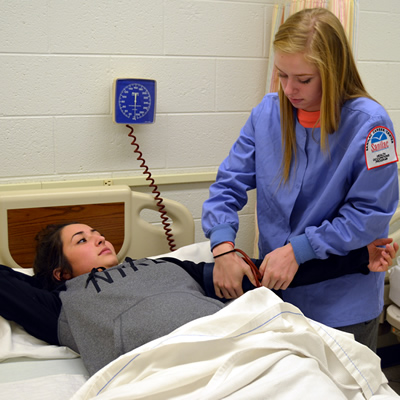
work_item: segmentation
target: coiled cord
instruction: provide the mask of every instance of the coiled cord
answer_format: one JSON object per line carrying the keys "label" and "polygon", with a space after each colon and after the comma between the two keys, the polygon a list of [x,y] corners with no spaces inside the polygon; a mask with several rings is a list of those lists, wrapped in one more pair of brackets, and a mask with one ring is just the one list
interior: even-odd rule
{"label": "coiled cord", "polygon": [[143,174],[147,175],[146,180],[150,182],[148,187],[152,188],[152,192],[156,201],[157,206],[159,211],[162,222],[163,227],[169,245],[170,251],[176,250],[176,246],[173,238],[172,231],[168,222],[168,217],[163,203],[163,199],[153,178],[145,161],[143,157],[143,153],[139,150],[139,146],[136,141],[136,137],[133,132],[134,132],[134,128],[127,124],[126,126],[130,129],[129,137],[133,138],[131,145],[135,146],[134,152],[138,155],[137,160],[141,161],[140,167],[144,169]]}

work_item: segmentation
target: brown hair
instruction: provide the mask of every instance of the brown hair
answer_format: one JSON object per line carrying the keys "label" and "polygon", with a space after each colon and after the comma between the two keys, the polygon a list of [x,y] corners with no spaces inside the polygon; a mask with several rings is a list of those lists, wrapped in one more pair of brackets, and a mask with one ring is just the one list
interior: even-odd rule
{"label": "brown hair", "polygon": [[[355,63],[349,43],[342,25],[338,18],[325,8],[315,8],[313,9],[306,9],[292,15],[280,26],[273,43],[274,50],[290,54],[303,53],[306,60],[316,65],[321,76],[322,94],[320,112],[321,150],[326,151],[328,147],[328,134],[333,134],[339,128],[341,108],[345,101],[359,97],[371,97],[365,89]],[[295,122],[293,109],[280,84],[279,89],[282,144],[284,151],[282,163],[282,177],[284,182],[288,181],[292,160],[296,155]]]}
{"label": "brown hair", "polygon": [[72,274],[72,268],[63,252],[63,243],[61,239],[61,232],[64,227],[72,224],[76,224],[76,222],[69,222],[71,223],[55,224],[51,224],[47,226],[36,235],[35,240],[37,241],[36,254],[33,266],[34,274],[42,283],[45,288],[52,289],[59,285],[60,281],[54,275],[54,271],[58,268],[60,268],[60,275],[61,281],[64,281],[63,276],[66,273]]}

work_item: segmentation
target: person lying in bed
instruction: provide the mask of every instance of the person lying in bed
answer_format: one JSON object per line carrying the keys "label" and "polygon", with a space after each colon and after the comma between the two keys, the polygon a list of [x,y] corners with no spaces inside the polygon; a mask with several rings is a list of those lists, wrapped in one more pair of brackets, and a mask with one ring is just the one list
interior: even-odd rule
{"label": "person lying in bed", "polygon": [[[196,263],[169,258],[133,260],[129,257],[119,264],[114,247],[96,230],[85,224],[73,223],[64,225],[50,225],[38,234],[37,253],[34,264],[35,277],[27,276],[4,266],[0,267],[0,315],[21,325],[31,334],[51,344],[68,346],[80,354],[87,369],[92,374],[122,354],[152,340],[169,333],[180,326],[195,319],[215,313],[226,305],[215,295],[212,274],[214,263]],[[316,263],[308,262],[300,267],[292,285],[312,284],[322,279],[330,279],[346,273],[366,273],[384,270],[390,266],[398,248],[397,244],[390,245],[392,239],[381,239],[364,248],[356,250],[344,257],[333,257]],[[252,289],[255,282],[253,278],[243,283],[245,291]],[[334,261],[336,265],[339,258],[341,267],[334,272],[330,267]]]}

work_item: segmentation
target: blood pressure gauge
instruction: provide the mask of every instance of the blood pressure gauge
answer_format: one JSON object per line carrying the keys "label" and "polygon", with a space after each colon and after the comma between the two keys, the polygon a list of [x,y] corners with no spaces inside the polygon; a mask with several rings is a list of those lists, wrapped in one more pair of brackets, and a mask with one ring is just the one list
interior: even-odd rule
{"label": "blood pressure gauge", "polygon": [[146,124],[155,122],[156,96],[156,80],[144,79],[127,78],[125,79],[116,79],[113,86],[114,92],[113,118],[115,123],[132,124]]}

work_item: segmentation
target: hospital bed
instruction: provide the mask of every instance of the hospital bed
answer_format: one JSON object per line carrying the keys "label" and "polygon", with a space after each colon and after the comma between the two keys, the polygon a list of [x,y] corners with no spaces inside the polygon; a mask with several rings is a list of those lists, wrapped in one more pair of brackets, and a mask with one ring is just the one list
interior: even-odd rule
{"label": "hospital bed", "polygon": [[[283,302],[268,289],[259,288],[244,295],[213,315],[195,320],[160,338],[148,343],[121,356],[90,378],[79,355],[65,347],[49,345],[29,335],[19,326],[0,317],[0,399],[113,399],[244,399],[290,399],[297,398],[318,399],[325,398],[380,399],[400,398],[389,387],[380,367],[380,359],[367,348],[355,342],[351,336],[305,318],[296,307]],[[208,242],[194,243],[194,223],[191,214],[183,205],[168,199],[164,201],[176,250],[171,253],[171,244],[166,240],[165,227],[155,218],[158,208],[152,195],[135,192],[124,186],[53,189],[0,192],[0,263],[30,274],[34,251],[34,235],[49,223],[73,220],[91,225],[103,233],[115,246],[121,261],[126,255],[133,258],[167,256],[196,261],[213,261]]]}

